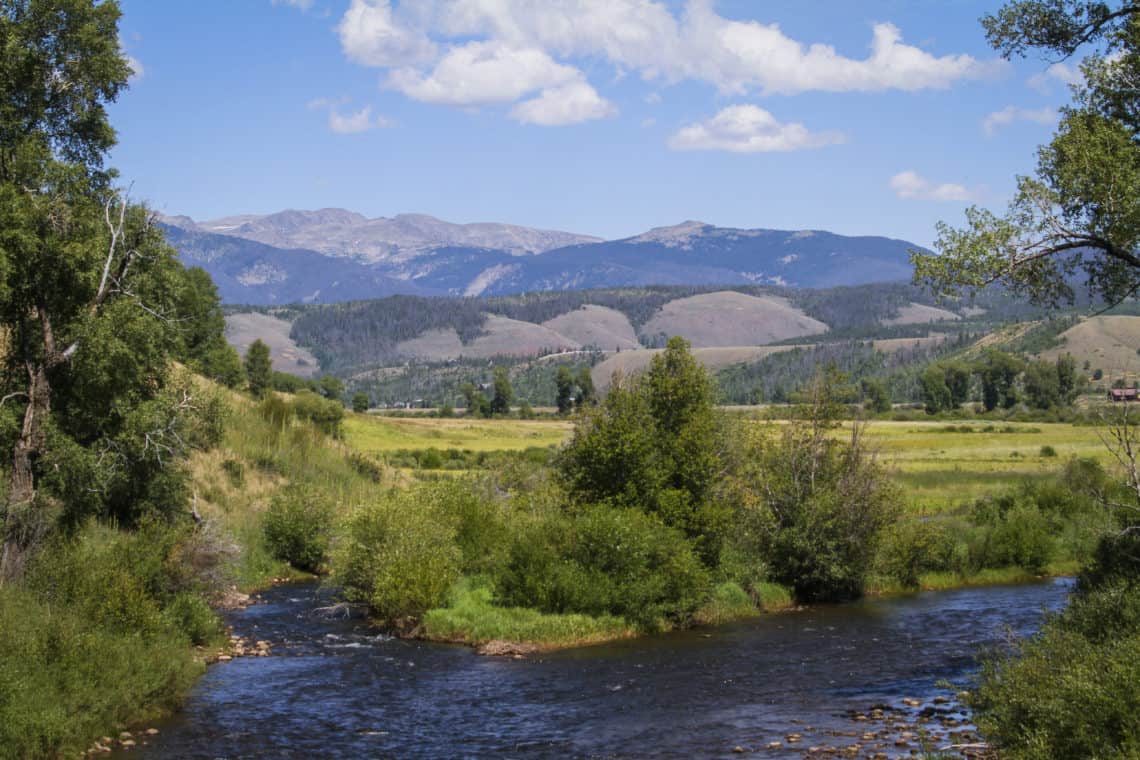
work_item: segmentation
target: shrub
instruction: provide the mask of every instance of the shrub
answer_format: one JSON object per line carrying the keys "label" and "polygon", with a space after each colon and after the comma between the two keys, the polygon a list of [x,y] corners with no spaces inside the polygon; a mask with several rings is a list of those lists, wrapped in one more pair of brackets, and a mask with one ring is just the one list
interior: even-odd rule
{"label": "shrub", "polygon": [[708,593],[709,576],[682,532],[664,525],[658,518],[635,509],[594,506],[583,509],[576,517],[544,522],[538,530],[522,535],[512,549],[511,558],[498,586],[505,603],[536,607],[550,613],[580,612],[595,616],[618,615],[644,628],[655,628],[662,620],[686,621]]}
{"label": "shrub", "polygon": [[220,622],[197,592],[204,585],[195,574],[198,567],[186,558],[197,553],[189,546],[195,539],[189,528],[144,520],[137,532],[128,533],[89,523],[69,539],[58,538],[43,547],[28,568],[23,586],[0,586],[0,755],[7,757],[57,757],[78,755],[113,725],[141,721],[174,708],[201,671],[189,644],[213,642],[221,631]]}
{"label": "shrub", "polygon": [[1034,505],[1020,503],[1009,510],[992,530],[989,539],[988,566],[1000,566],[1015,565],[1036,573],[1043,572],[1055,552],[1055,542],[1049,521]]}
{"label": "shrub", "polygon": [[1133,757],[1140,755],[1140,588],[1128,583],[1102,587],[1077,594],[1066,611],[1049,619],[1038,635],[1016,647],[1009,657],[992,657],[984,664],[982,680],[973,700],[979,726],[986,737],[1010,760],[1045,760],[1055,758],[1088,758]]}
{"label": "shrub", "polygon": [[244,465],[241,461],[234,459],[227,459],[222,462],[222,469],[233,488],[240,488],[244,485],[245,477]]}
{"label": "shrub", "polygon": [[771,565],[771,580],[793,587],[799,602],[836,601],[861,596],[864,582],[874,558],[879,533],[894,521],[900,510],[898,494],[882,470],[863,448],[858,433],[848,442],[840,442],[825,434],[832,420],[823,403],[804,412],[808,419],[787,425],[778,439],[763,447],[758,457],[757,490],[762,494],[769,517],[762,534],[763,553]]}
{"label": "shrub", "polygon": [[292,407],[297,417],[309,421],[318,429],[324,433],[338,439],[341,434],[341,427],[344,415],[344,407],[339,401],[323,397],[318,394],[308,390],[301,390],[296,395]]}
{"label": "shrub", "polygon": [[297,568],[309,572],[317,572],[326,559],[329,546],[334,507],[324,494],[309,486],[292,485],[281,490],[272,500],[264,518],[263,529],[266,543],[272,556]]}
{"label": "shrub", "polygon": [[1057,453],[1054,447],[1050,445],[1043,445],[1040,449],[1039,453],[1041,457],[1056,457]]}
{"label": "shrub", "polygon": [[338,580],[347,600],[367,603],[374,614],[396,627],[405,626],[428,610],[441,605],[447,592],[461,575],[462,553],[456,541],[456,529],[452,518],[441,512],[435,500],[420,498],[438,485],[432,484],[390,494],[382,501],[357,508],[349,520],[345,539],[334,564]]}
{"label": "shrub", "polygon": [[260,415],[278,429],[284,429],[292,420],[294,416],[293,406],[287,401],[275,395],[271,394],[265,397],[258,406],[258,411]]}
{"label": "shrub", "polygon": [[204,646],[221,638],[224,632],[223,623],[200,594],[184,593],[175,597],[163,611],[163,616],[166,623],[175,630],[180,631],[188,638],[191,644]]}
{"label": "shrub", "polygon": [[909,588],[918,588],[921,574],[926,572],[947,570],[952,565],[956,543],[947,529],[939,524],[923,520],[907,520],[895,524],[885,531],[879,549],[877,564],[880,570]]}

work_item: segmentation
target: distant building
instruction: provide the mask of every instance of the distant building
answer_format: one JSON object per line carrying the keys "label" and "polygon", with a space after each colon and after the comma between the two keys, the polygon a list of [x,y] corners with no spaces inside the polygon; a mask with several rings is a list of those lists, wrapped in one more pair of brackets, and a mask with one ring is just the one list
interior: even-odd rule
{"label": "distant building", "polygon": [[1110,389],[1108,392],[1108,399],[1113,402],[1127,402],[1140,400],[1140,390],[1133,388],[1126,388],[1124,389]]}

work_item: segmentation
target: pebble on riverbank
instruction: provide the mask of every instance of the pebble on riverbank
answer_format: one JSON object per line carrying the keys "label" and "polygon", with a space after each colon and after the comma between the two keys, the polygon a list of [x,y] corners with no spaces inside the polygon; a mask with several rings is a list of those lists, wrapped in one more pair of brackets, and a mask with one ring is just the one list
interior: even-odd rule
{"label": "pebble on riverbank", "polygon": [[121,749],[128,750],[140,745],[144,745],[148,743],[143,737],[153,737],[159,734],[158,729],[151,727],[133,734],[128,731],[121,731],[117,739],[107,736],[101,737],[79,757],[84,758],[101,754],[110,754],[116,745]]}
{"label": "pebble on riverbank", "polygon": [[[852,710],[845,713],[847,719],[858,725],[858,730],[829,729],[816,732],[833,738],[832,744],[814,743],[802,751],[804,757],[862,757],[877,760],[914,756],[935,751],[941,757],[956,756],[973,760],[986,760],[993,757],[991,750],[974,731],[968,710],[960,702],[968,697],[967,693],[961,692],[953,696],[937,695],[927,702],[913,697],[900,698],[898,705],[876,704],[864,711]],[[787,734],[782,740],[769,741],[761,746],[771,751],[794,747],[813,731],[811,726],[802,726],[797,733]]]}
{"label": "pebble on riverbank", "polygon": [[212,654],[206,655],[205,660],[207,664],[218,662],[227,662],[236,658],[247,657],[266,657],[272,654],[272,644],[264,640],[253,641],[235,634],[230,634],[228,647],[218,650]]}

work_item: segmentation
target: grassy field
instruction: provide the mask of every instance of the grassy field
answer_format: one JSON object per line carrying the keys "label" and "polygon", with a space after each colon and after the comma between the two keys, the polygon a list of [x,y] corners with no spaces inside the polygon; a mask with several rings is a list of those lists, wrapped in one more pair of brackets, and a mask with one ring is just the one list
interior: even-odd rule
{"label": "grassy field", "polygon": [[1044,477],[1054,472],[1071,456],[1093,458],[1108,466],[1110,457],[1093,427],[1051,423],[1015,424],[976,422],[875,422],[868,427],[868,437],[886,464],[894,470],[906,494],[906,502],[917,512],[926,514],[950,511],[981,496],[1003,490],[1023,479]]}
{"label": "grassy field", "polygon": [[344,423],[345,439],[349,446],[368,454],[381,454],[400,450],[435,449],[462,449],[474,451],[511,451],[563,443],[572,428],[571,423],[560,420],[544,420],[538,421],[506,420],[418,418],[398,418],[349,414]]}
{"label": "grassy field", "polygon": [[[1088,457],[1109,465],[1111,460],[1093,427],[1054,423],[924,422],[879,422],[868,425],[869,440],[905,490],[907,504],[918,514],[943,513],[967,505],[981,496],[1001,491],[1026,478],[1042,478],[1054,472],[1070,457]],[[346,441],[350,447],[374,455],[402,450],[459,449],[474,451],[513,451],[561,444],[569,435],[573,423],[561,420],[482,420],[422,418],[391,418],[350,414],[345,423]],[[847,424],[837,434],[850,432]]]}

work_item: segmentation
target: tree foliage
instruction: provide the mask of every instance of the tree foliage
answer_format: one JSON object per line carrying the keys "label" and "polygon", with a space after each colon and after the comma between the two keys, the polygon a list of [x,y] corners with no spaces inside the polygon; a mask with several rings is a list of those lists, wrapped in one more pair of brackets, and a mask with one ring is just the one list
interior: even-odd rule
{"label": "tree foliage", "polygon": [[722,433],[722,422],[715,410],[713,384],[706,371],[693,357],[685,340],[673,337],[663,352],[654,357],[646,374],[637,381],[618,378],[599,407],[585,410],[561,459],[560,474],[572,497],[583,503],[607,503],[654,513],[668,526],[679,529],[697,543],[699,554],[708,565],[715,564],[731,515],[715,493],[727,439]]}
{"label": "tree foliage", "polygon": [[1140,284],[1140,139],[1140,114],[1135,85],[1140,72],[1140,5],[1082,0],[1016,0],[983,20],[990,43],[1006,55],[1038,51],[1064,59],[1089,44],[1095,46],[1081,66],[1084,81],[1074,87],[1074,103],[1063,110],[1061,122],[1051,142],[1040,149],[1034,177],[1019,177],[1017,191],[1004,216],[976,207],[967,210],[964,228],[938,225],[937,255],[914,254],[915,278],[940,294],[977,291],[995,280],[1046,305],[1074,299],[1071,281],[1081,271],[1092,295],[1114,304],[1134,292]]}
{"label": "tree foliage", "polygon": [[115,175],[103,163],[116,138],[105,110],[126,85],[130,69],[118,45],[118,3],[87,0],[3,0],[0,4],[0,280],[0,330],[7,338],[0,374],[0,443],[8,453],[8,488],[3,508],[5,535],[0,575],[17,576],[28,552],[61,515],[76,521],[86,514],[112,515],[129,523],[148,510],[173,511],[184,505],[185,487],[177,467],[190,449],[216,435],[216,407],[187,379],[172,371],[171,359],[229,375],[233,364],[224,350],[216,293],[201,272],[183,270],[146,209],[132,204],[112,186]]}
{"label": "tree foliage", "polygon": [[879,534],[898,517],[900,505],[898,494],[864,444],[861,424],[855,423],[847,441],[833,436],[840,408],[829,392],[836,379],[821,373],[813,386],[811,403],[771,441],[760,449],[755,467],[755,486],[762,501],[761,543],[774,580],[792,587],[800,601],[834,601],[859,597],[872,562]]}
{"label": "tree foliage", "polygon": [[269,348],[261,339],[256,339],[248,346],[243,362],[249,390],[256,397],[262,397],[272,386],[272,365]]}

